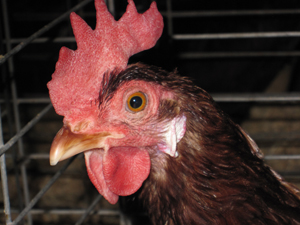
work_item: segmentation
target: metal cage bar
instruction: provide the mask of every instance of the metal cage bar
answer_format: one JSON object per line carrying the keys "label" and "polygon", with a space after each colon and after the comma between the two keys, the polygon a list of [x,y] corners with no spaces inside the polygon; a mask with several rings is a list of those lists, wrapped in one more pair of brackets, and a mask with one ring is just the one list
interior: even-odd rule
{"label": "metal cage bar", "polygon": [[[6,161],[5,154],[4,154],[0,156],[1,176],[2,187],[3,191],[4,205],[4,212],[6,220],[6,224],[9,225],[11,224],[11,213],[10,204],[9,193],[7,176],[6,165]],[[2,132],[2,121],[0,116],[0,147],[2,147],[4,144]],[[1,104],[0,106],[0,114],[1,116]]]}
{"label": "metal cage bar", "polygon": [[75,11],[81,8],[92,1],[93,0],[85,0],[69,10],[59,17],[50,23],[45,26],[41,29],[29,37],[24,41],[23,41],[18,45],[11,50],[1,58],[0,59],[0,65],[6,61],[6,60],[12,56],[17,53],[29,44],[34,40],[56,25],[69,16],[71,12]]}
{"label": "metal cage bar", "polygon": [[49,105],[45,107],[45,109],[41,111],[38,115],[29,122],[13,137],[4,145],[0,149],[0,156],[10,149],[19,139],[35,125],[52,107],[52,104],[49,104]]}
{"label": "metal cage bar", "polygon": [[[8,68],[9,76],[11,79],[11,90],[13,102],[13,111],[15,123],[16,131],[20,132],[21,128],[19,111],[17,101],[16,103],[17,96],[17,92],[16,83],[14,77],[14,63],[11,57],[8,60]],[[12,52],[11,47],[10,38],[11,40],[10,32],[8,16],[7,11],[8,11],[7,7],[6,0],[2,0],[3,12],[4,28],[5,32],[6,46],[8,52]],[[28,185],[27,173],[25,165],[21,165],[20,169],[21,171],[21,175],[23,183],[23,189],[25,205],[26,207],[29,203],[29,198],[30,200]],[[20,138],[17,139],[18,149],[18,153],[22,158],[24,155],[23,140]],[[32,223],[32,218],[30,213],[28,213],[27,216],[28,224],[31,225]],[[4,56],[3,59],[5,58]]]}
{"label": "metal cage bar", "polygon": [[12,225],[18,224],[23,218],[25,216],[26,216],[37,202],[45,193],[53,184],[62,174],[68,167],[73,161],[76,156],[68,160],[68,162],[58,171],[57,172],[51,179],[40,191],[30,202],[23,210],[18,216],[12,223]]}
{"label": "metal cage bar", "polygon": [[[277,10],[267,9],[265,10],[230,10],[222,11],[224,10],[216,11],[192,11],[170,12],[170,16],[174,18],[189,17],[226,17],[231,16],[229,17],[236,16],[260,16],[281,15],[291,15],[300,14],[300,9],[281,9]],[[163,15],[165,15],[169,12],[162,12]]]}

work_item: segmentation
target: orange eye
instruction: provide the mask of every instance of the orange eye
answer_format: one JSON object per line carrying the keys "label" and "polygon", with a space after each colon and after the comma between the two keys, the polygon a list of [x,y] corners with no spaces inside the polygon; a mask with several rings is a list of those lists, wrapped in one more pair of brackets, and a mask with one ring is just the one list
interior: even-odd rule
{"label": "orange eye", "polygon": [[145,108],[146,104],[146,96],[141,92],[138,92],[131,94],[127,100],[127,106],[129,110],[133,112],[137,112],[141,111]]}

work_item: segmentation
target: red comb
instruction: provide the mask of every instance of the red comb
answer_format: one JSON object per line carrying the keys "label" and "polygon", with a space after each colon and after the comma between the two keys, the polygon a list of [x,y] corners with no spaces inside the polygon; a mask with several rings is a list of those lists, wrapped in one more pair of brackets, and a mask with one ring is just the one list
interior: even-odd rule
{"label": "red comb", "polygon": [[120,20],[116,22],[108,11],[104,0],[95,0],[97,24],[95,30],[88,26],[84,20],[74,13],[70,14],[71,23],[77,44],[78,49],[74,51],[64,47],[60,48],[59,59],[56,65],[56,69],[52,76],[52,80],[47,85],[49,89],[50,97],[54,107],[57,113],[66,117],[86,117],[92,113],[91,107],[97,106],[98,97],[103,76],[105,72],[118,68],[122,69],[126,67],[130,56],[147,49],[153,47],[161,35],[163,28],[163,20],[161,15],[158,11],[154,1],[148,10],[142,14],[138,13],[134,4],[133,0],[128,0],[127,10]]}

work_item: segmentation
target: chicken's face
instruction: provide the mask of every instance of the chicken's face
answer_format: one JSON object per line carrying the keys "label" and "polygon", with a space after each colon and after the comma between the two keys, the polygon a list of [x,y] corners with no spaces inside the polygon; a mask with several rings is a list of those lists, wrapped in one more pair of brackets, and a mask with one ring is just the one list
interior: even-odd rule
{"label": "chicken's face", "polygon": [[98,104],[96,116],[85,119],[75,120],[73,117],[70,122],[66,117],[64,121],[64,126],[58,133],[52,145],[50,155],[51,163],[55,164],[59,161],[81,152],[85,152],[85,157],[88,174],[91,180],[99,192],[111,203],[116,203],[119,196],[125,196],[130,195],[136,192],[147,178],[150,172],[151,162],[149,151],[155,151],[159,154],[167,154],[176,158],[176,145],[184,135],[185,131],[185,115],[179,115],[170,117],[166,116],[161,117],[162,108],[162,102],[167,101],[177,101],[176,97],[173,92],[170,92],[154,82],[145,81],[138,79],[127,80],[123,78],[129,76],[125,70],[123,73],[115,75],[109,75],[108,82],[102,86]]}
{"label": "chicken's face", "polygon": [[155,151],[175,156],[176,144],[184,134],[185,126],[185,116],[166,117],[160,119],[160,104],[165,99],[174,100],[174,96],[153,81],[128,76],[123,72],[115,72],[125,70],[130,56],[142,51],[153,47],[162,33],[163,27],[163,18],[156,7],[156,3],[152,2],[148,10],[142,14],[137,13],[133,0],[128,0],[128,5],[124,14],[117,22],[109,12],[104,0],[95,0],[96,16],[97,22],[94,30],[82,19],[73,12],[70,17],[78,49],[72,50],[63,47],[60,52],[55,71],[52,76],[52,80],[47,84],[52,104],[58,114],[64,116],[64,126],[55,137],[50,152],[50,162],[53,166],[59,161],[65,159],[81,152],[85,152],[85,157],[88,173],[92,181],[100,193],[111,203],[116,203],[119,195],[130,195],[140,188],[142,184],[149,174],[151,165],[149,151]]}

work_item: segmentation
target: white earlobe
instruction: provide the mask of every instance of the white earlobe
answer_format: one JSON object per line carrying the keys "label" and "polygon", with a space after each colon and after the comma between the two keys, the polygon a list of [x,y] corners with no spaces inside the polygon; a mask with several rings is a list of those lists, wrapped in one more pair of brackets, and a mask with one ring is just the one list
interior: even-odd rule
{"label": "white earlobe", "polygon": [[165,144],[161,145],[159,145],[159,149],[164,152],[168,154],[173,157],[178,157],[179,155],[177,151],[176,150],[177,144],[183,137],[185,133],[186,129],[186,118],[183,114],[182,116],[174,117],[176,118],[172,119],[166,128],[165,136]]}

